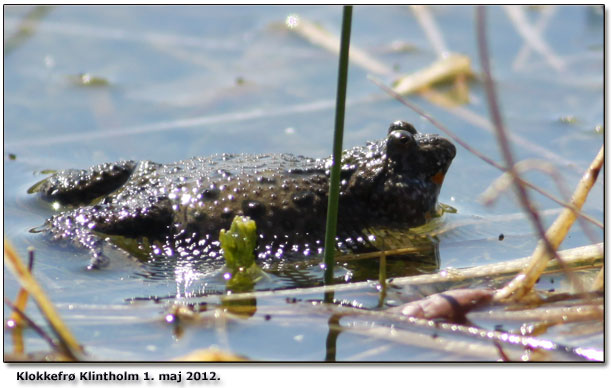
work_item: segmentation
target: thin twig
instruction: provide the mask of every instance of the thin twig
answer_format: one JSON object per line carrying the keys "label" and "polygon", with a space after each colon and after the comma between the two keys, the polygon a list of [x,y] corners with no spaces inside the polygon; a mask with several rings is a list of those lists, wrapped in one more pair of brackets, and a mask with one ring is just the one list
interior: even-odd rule
{"label": "thin twig", "polygon": [[603,320],[604,312],[603,300],[600,299],[598,304],[592,305],[581,303],[577,306],[563,306],[559,307],[547,305],[537,308],[530,308],[523,310],[500,310],[478,311],[469,313],[469,318],[474,321],[479,320],[496,321],[509,322],[507,321],[524,322],[547,322],[548,325],[559,324],[565,324],[575,322],[597,320]]}
{"label": "thin twig", "polygon": [[[547,6],[543,8],[541,14],[541,18],[537,22],[532,31],[540,36],[544,31],[552,17],[556,13],[557,7],[553,6]],[[516,56],[512,66],[513,70],[517,71],[522,68],[524,63],[528,57],[531,51],[531,47],[529,42],[525,42]]]}
{"label": "thin twig", "polygon": [[448,50],[444,41],[443,37],[427,7],[423,5],[412,5],[411,8],[414,13],[416,18],[431,44],[440,58],[445,57],[448,52]]}
{"label": "thin twig", "polygon": [[[445,103],[441,105],[439,99],[431,99],[432,91],[424,92],[431,83],[447,78],[452,72],[456,72],[455,85],[461,85],[461,78],[467,74],[472,74],[469,65],[469,58],[460,54],[454,54],[441,59],[426,67],[414,73],[398,77],[394,86],[402,93],[421,91],[423,96],[435,104],[440,105],[449,112],[487,131],[494,132],[493,126],[487,119],[472,111],[462,106],[447,107]],[[514,133],[508,134],[515,143],[564,166],[567,162],[553,152],[537,144],[533,143]],[[387,76],[391,75],[388,70],[384,71],[355,60],[356,52],[362,52],[351,47],[350,60],[373,73]],[[316,41],[311,42],[336,53],[339,38],[325,31],[327,42],[323,43]],[[571,164],[570,168],[582,174],[581,169]],[[301,21],[298,19],[296,27],[299,31]]]}
{"label": "thin twig", "polygon": [[24,320],[28,325],[30,327],[46,341],[55,352],[60,353],[65,353],[61,348],[56,341],[51,338],[46,332],[25,314],[22,310],[12,303],[9,299],[5,297],[3,302],[12,309],[14,313],[20,316],[20,319]]}
{"label": "thin twig", "polygon": [[6,56],[24,43],[37,32],[38,27],[42,20],[54,7],[45,5],[38,5],[29,10],[20,22],[15,32],[4,37],[4,55]]}
{"label": "thin twig", "polygon": [[542,38],[539,32],[535,29],[527,22],[523,9],[519,6],[509,6],[510,5],[503,7],[518,32],[527,44],[534,50],[544,56],[551,67],[560,72],[564,71],[565,65],[562,59],[556,55],[546,42]]}
{"label": "thin twig", "polygon": [[349,254],[337,256],[335,258],[336,261],[345,262],[364,260],[376,258],[382,258],[382,254],[391,256],[392,255],[405,255],[417,253],[421,251],[421,249],[412,247],[405,247],[407,248],[402,248],[383,250],[372,252],[361,253],[353,254]]}
{"label": "thin twig", "polygon": [[[496,133],[493,125],[488,119],[464,106],[456,105],[452,106],[444,105],[440,105],[437,98],[432,98],[433,91],[428,90],[427,93],[421,92],[421,96],[433,103],[446,109],[446,112],[456,116],[465,121],[487,132]],[[584,169],[572,163],[568,165],[567,160],[543,146],[532,142],[521,136],[515,133],[509,133],[509,138],[517,145],[536,154],[540,157],[544,157],[563,166],[573,170],[580,175]]]}
{"label": "thin twig", "polygon": [[25,288],[34,300],[52,329],[65,349],[66,353],[72,358],[77,359],[82,354],[82,350],[75,338],[61,319],[54,307],[38,283],[22,262],[9,242],[5,239],[4,258],[4,262],[7,268],[15,275],[21,286]]}
{"label": "thin twig", "polygon": [[[491,71],[490,66],[487,38],[485,28],[485,8],[479,5],[476,9],[477,14],[476,21],[478,46],[483,73],[485,92],[487,96],[491,119],[496,130],[498,143],[509,174],[512,176],[516,191],[523,209],[529,214],[533,225],[542,242],[539,246],[543,246],[548,256],[556,258],[563,266],[563,262],[558,255],[556,251],[558,245],[553,245],[547,235],[536,208],[529,198],[529,196],[524,184],[519,179],[519,175],[515,168],[514,158],[511,151],[506,131],[501,115]],[[522,297],[522,294],[516,297]]]}
{"label": "thin twig", "polygon": [[[553,164],[542,160],[537,160],[529,159],[518,162],[514,167],[519,174],[521,174],[526,171],[535,169],[540,170],[551,176],[563,198],[569,198],[569,192],[559,172]],[[486,205],[492,204],[502,192],[508,188],[512,184],[512,180],[510,174],[506,172],[495,181],[488,188],[480,197]],[[598,241],[590,227],[585,223],[582,217],[576,217],[586,235],[594,244]],[[572,205],[571,210],[575,213],[576,206]]]}
{"label": "thin twig", "polygon": [[[516,274],[530,262],[531,256],[498,263],[462,269],[444,269],[434,274],[429,274],[394,278],[392,284],[397,286],[420,285],[441,283],[458,282],[480,278],[486,278]],[[236,293],[222,296],[226,300],[256,298],[293,296],[319,294],[331,291],[335,292],[354,291],[364,289],[371,289],[372,285],[370,282],[356,282],[358,283],[337,284],[330,286],[320,286],[294,289],[259,291],[244,293]],[[589,268],[598,268],[602,265],[603,255],[603,243],[559,251],[559,254],[570,267]],[[560,271],[558,263],[548,262],[547,271]],[[212,294],[201,297],[203,299],[216,298],[220,296]]]}
{"label": "thin twig", "polygon": [[[287,23],[289,30],[296,33],[310,42],[315,45],[323,48],[336,55],[340,53],[340,38],[323,28],[303,18],[296,16],[291,16],[296,19]],[[381,75],[390,75],[394,73],[393,69],[387,65],[370,56],[367,52],[355,46],[350,46],[350,61],[370,72]]]}
{"label": "thin twig", "polygon": [[[512,297],[518,299],[530,291],[543,271],[549,260],[550,256],[547,248],[541,240],[532,255],[532,259],[527,267],[508,284],[495,295],[495,300],[502,300]],[[604,148],[602,146],[598,154],[587,171],[584,175],[577,187],[572,198],[572,202],[578,209],[582,206],[600,171],[603,165]],[[566,235],[576,217],[574,213],[568,209],[564,209],[547,231],[546,235],[549,242],[554,248],[558,247]]]}
{"label": "thin twig", "polygon": [[[28,299],[28,293],[26,289],[22,286],[19,290],[16,298],[15,299],[15,304],[20,310],[25,311]],[[29,255],[28,264],[28,270],[31,274],[33,268],[34,260],[34,250],[31,246],[28,250],[28,257]],[[17,325],[21,324],[21,316],[16,312],[14,312],[9,319],[13,319]]]}
{"label": "thin twig", "polygon": [[[374,311],[341,306],[317,305],[310,308],[329,310],[333,308],[333,313],[344,316],[361,316],[370,318],[387,319],[396,321],[408,326],[409,330],[396,325],[392,327],[382,326],[341,326],[338,330],[380,338],[413,346],[420,346],[448,352],[466,353],[480,357],[487,356],[494,357],[498,356],[497,350],[487,350],[488,346],[440,336],[433,337],[414,329],[434,329],[438,332],[465,337],[493,345],[498,342],[515,347],[519,347],[521,351],[525,349],[558,352],[574,359],[597,361],[603,361],[603,352],[594,350],[590,355],[585,355],[582,348],[560,345],[546,339],[509,333],[493,330],[486,330],[471,326],[442,322],[436,322],[422,318],[408,317],[383,311]],[[516,360],[521,360],[522,353],[516,354]]]}

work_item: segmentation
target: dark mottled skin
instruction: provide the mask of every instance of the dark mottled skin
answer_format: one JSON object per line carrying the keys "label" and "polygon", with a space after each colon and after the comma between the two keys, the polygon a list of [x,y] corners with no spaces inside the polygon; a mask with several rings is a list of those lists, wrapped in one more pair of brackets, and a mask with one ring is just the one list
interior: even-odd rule
{"label": "dark mottled skin", "polygon": [[[170,164],[126,161],[95,166],[85,170],[65,170],[56,173],[32,188],[44,199],[73,207],[51,217],[43,227],[56,239],[70,239],[92,251],[92,267],[103,266],[102,244],[105,238],[100,233],[149,241],[153,257],[164,256],[182,258],[219,257],[218,233],[221,228],[228,228],[235,215],[247,215],[256,221],[259,237],[258,256],[262,259],[321,253],[325,226],[330,159],[316,159],[288,154],[253,155],[244,154],[236,155],[223,154],[209,157],[198,157]],[[435,214],[438,196],[444,176],[456,152],[455,147],[447,140],[436,135],[420,134],[408,123],[399,121],[392,124],[385,139],[343,152],[337,247],[345,251],[371,250],[367,232],[378,227],[406,229],[424,224]]]}

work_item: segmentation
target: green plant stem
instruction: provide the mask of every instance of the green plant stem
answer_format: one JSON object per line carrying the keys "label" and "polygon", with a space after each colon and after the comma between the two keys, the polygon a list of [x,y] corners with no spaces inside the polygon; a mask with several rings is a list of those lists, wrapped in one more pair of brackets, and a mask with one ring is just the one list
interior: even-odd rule
{"label": "green plant stem", "polygon": [[340,173],[343,135],[348,69],[348,64],[352,10],[352,6],[344,6],[343,11],[342,28],[340,50],[338,81],[336,104],[335,128],[331,171],[327,211],[324,260],[325,264],[325,272],[324,281],[326,285],[331,285],[333,280],[335,240],[337,225]]}
{"label": "green plant stem", "polygon": [[387,293],[386,268],[386,255],[384,251],[382,251],[379,261],[379,278],[380,288],[379,303],[378,307],[381,308],[384,306],[384,301],[386,297]]}

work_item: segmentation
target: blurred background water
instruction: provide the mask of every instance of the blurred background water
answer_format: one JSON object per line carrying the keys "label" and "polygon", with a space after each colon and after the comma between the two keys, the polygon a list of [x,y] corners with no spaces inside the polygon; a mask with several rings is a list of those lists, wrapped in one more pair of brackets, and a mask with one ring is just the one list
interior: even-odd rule
{"label": "blurred background water", "polygon": [[[144,159],[165,162],[222,152],[272,153],[286,152],[324,158],[331,152],[338,57],[290,31],[284,24],[289,15],[297,15],[339,36],[341,8],[336,6],[75,6],[41,7],[5,6],[4,15],[4,234],[24,256],[28,245],[36,249],[35,275],[75,329],[75,334],[105,359],[166,359],[192,350],[190,337],[202,346],[214,344],[260,359],[322,360],[326,318],[315,316],[287,325],[245,323],[220,335],[218,330],[191,330],[183,341],[176,341],[161,323],[152,324],[160,315],[160,306],[146,305],[136,308],[125,302],[131,298],[167,294],[183,299],[205,287],[178,269],[174,277],[158,280],[142,278],[138,262],[114,259],[109,269],[87,272],[88,252],[55,244],[27,230],[41,224],[52,211],[25,193],[45,169],[78,168],[121,159]],[[599,7],[522,7],[527,22],[539,29],[550,56],[529,49],[504,7],[488,7],[488,35],[493,69],[506,126],[516,139],[512,145],[517,159],[543,159],[553,164],[572,188],[603,143],[604,106],[603,85],[603,10]],[[460,147],[439,199],[457,209],[457,214],[446,214],[445,223],[473,223],[442,236],[440,244],[440,268],[467,267],[530,255],[536,241],[531,227],[511,194],[503,195],[493,207],[485,207],[476,199],[500,173]],[[390,85],[397,74],[409,74],[431,64],[438,56],[409,6],[357,6],[354,10],[351,42],[394,70],[392,74],[376,75]],[[440,133],[434,126],[389,96],[366,78],[370,71],[350,63],[344,148],[384,137],[389,123],[400,118],[414,123],[421,132]],[[470,82],[468,110],[476,120],[469,120],[418,96],[408,97],[474,147],[501,162],[495,137],[483,128],[488,116],[486,100],[480,82]],[[475,70],[479,72],[473,7],[429,7],[449,50],[470,56]],[[603,184],[598,181],[584,208],[590,216],[603,221]],[[548,225],[558,212],[559,205],[534,193],[534,198]],[[424,354],[391,348],[373,359],[423,359]],[[573,228],[562,249],[593,243],[580,228]],[[525,174],[542,188],[559,195],[553,180],[538,171]],[[4,278],[5,297],[13,299],[19,287],[10,275]],[[45,349],[45,344],[33,334],[27,337],[28,349]],[[349,360],[356,345],[340,342],[339,354]],[[206,278],[205,288],[224,288],[220,278]],[[260,345],[269,336],[275,336],[278,348]],[[361,296],[360,304],[373,305],[377,296]],[[598,241],[604,240],[602,230],[592,229]],[[114,338],[118,324],[122,334]]]}

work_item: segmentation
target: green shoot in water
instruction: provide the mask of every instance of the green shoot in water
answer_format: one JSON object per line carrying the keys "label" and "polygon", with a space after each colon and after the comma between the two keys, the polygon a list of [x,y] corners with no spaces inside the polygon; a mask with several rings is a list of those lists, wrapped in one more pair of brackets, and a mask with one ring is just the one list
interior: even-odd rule
{"label": "green shoot in water", "polygon": [[[232,222],[229,231],[222,229],[220,232],[219,239],[226,262],[226,266],[229,270],[229,278],[226,284],[226,289],[228,293],[232,293],[249,292],[253,291],[255,284],[265,273],[256,265],[254,252],[257,242],[256,223],[248,217],[236,216]],[[256,300],[252,298],[241,300],[225,300],[221,303],[227,310],[241,316],[250,316],[254,314],[256,310]]]}
{"label": "green shoot in water", "polygon": [[227,266],[233,274],[241,269],[248,268],[255,264],[255,258],[254,251],[257,242],[256,225],[254,221],[247,217],[236,216],[232,222],[229,231],[223,229],[220,231],[219,238]]}
{"label": "green shoot in water", "polygon": [[233,292],[243,292],[252,291],[254,284],[260,279],[266,275],[264,271],[259,268],[255,261],[255,250],[257,243],[256,223],[248,217],[236,216],[232,222],[229,231],[222,229],[220,232],[219,238],[230,277],[227,282],[227,289]]}

